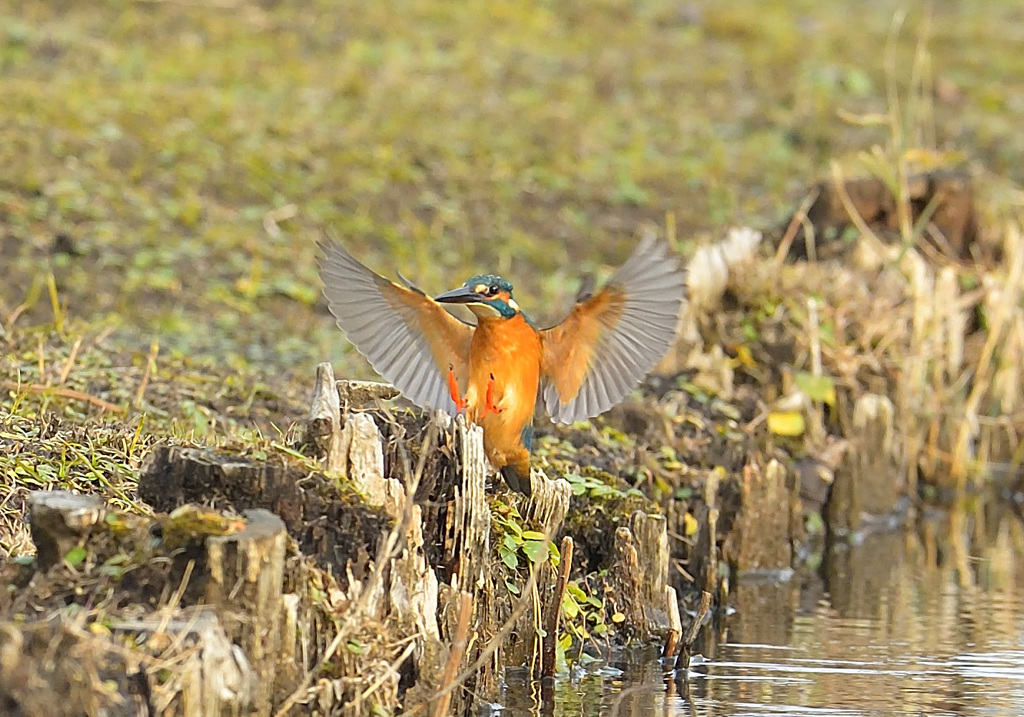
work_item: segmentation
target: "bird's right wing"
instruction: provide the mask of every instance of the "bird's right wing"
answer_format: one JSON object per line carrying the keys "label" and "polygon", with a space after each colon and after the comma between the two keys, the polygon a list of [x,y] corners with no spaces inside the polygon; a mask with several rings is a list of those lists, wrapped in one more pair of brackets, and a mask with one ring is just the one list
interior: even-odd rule
{"label": "bird's right wing", "polygon": [[318,259],[326,298],[337,323],[360,353],[366,357],[376,372],[389,381],[417,406],[443,409],[451,415],[456,414],[456,406],[450,395],[447,380],[450,365],[454,371],[461,393],[465,392],[468,379],[468,357],[473,328],[450,314],[438,303],[413,286],[402,287],[377,274],[359,262],[336,240],[325,237],[318,243],[324,257]]}

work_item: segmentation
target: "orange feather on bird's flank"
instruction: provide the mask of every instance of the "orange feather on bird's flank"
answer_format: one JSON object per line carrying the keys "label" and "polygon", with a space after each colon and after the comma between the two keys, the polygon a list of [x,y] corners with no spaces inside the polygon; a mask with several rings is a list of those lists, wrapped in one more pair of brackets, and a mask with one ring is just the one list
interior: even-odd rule
{"label": "orange feather on bird's flank", "polygon": [[[536,401],[540,396],[552,420],[567,423],[595,416],[621,401],[665,353],[674,338],[677,316],[685,295],[685,275],[665,243],[646,236],[602,290],[577,304],[562,323],[539,332],[512,299],[512,284],[492,274],[473,276],[463,286],[432,299],[408,282],[403,286],[390,282],[358,262],[337,241],[322,240],[321,276],[331,312],[356,348],[368,358],[374,369],[417,405],[441,408],[453,415],[464,407],[470,420],[483,426],[485,452],[513,489],[530,495],[529,444]],[[466,304],[476,317],[476,325],[460,321],[444,309],[445,302]]]}
{"label": "orange feather on bird's flank", "polygon": [[[508,320],[488,317],[479,319],[470,348],[468,388],[466,392],[467,414],[471,421],[482,425],[484,432],[484,448],[494,467],[499,470],[511,466],[521,481],[529,481],[529,448],[522,443],[523,429],[532,423],[540,382],[540,340],[537,330],[528,324],[521,313]],[[492,400],[497,412],[486,409],[487,386],[492,386]]]}

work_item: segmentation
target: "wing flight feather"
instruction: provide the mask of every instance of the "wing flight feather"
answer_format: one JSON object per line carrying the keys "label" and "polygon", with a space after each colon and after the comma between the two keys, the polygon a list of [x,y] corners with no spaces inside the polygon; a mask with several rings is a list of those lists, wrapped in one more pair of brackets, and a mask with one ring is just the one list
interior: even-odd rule
{"label": "wing flight feather", "polygon": [[454,416],[456,408],[450,396],[447,381],[449,365],[453,367],[461,392],[466,390],[469,349],[473,328],[450,314],[439,304],[401,277],[406,286],[400,286],[377,274],[359,262],[336,240],[325,237],[318,243],[323,256],[318,259],[321,277],[331,313],[352,344],[366,357],[376,372],[389,381],[411,401],[419,406],[439,408]]}
{"label": "wing flight feather", "polygon": [[666,352],[674,338],[678,314],[685,297],[685,275],[666,243],[645,235],[627,261],[612,277],[602,290],[578,303],[563,322],[542,332],[542,395],[546,410],[554,421],[569,423],[598,415],[622,400]]}

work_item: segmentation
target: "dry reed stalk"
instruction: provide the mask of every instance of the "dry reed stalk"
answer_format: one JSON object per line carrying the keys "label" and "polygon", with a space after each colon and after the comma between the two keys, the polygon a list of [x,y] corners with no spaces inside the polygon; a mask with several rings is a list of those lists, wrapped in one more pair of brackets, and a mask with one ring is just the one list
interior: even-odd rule
{"label": "dry reed stalk", "polygon": [[837,195],[851,221],[857,229],[862,238],[868,241],[878,256],[889,256],[889,249],[860,214],[846,189],[846,181],[841,167],[838,162],[832,161],[830,165],[833,184]]}
{"label": "dry reed stalk", "polygon": [[692,646],[696,639],[702,626],[710,607],[711,595],[708,591],[702,591],[701,600],[693,622],[685,640],[685,645]]}
{"label": "dry reed stalk", "polygon": [[157,356],[159,352],[159,343],[153,340],[151,347],[146,366],[136,394],[135,401],[136,407],[141,407],[142,405],[146,389],[151,376],[155,369]]}
{"label": "dry reed stalk", "polygon": [[794,214],[781,239],[775,255],[776,270],[781,269],[799,229],[803,227],[809,260],[813,261],[812,256],[815,245],[815,232],[813,224],[809,221],[807,213],[820,195],[820,189],[816,186],[803,200]]}
{"label": "dry reed stalk", "polygon": [[667,669],[674,669],[677,649],[682,635],[682,628],[677,595],[675,588],[670,585],[666,585],[664,590],[668,617],[669,629],[663,652],[663,658],[668,662]]}
{"label": "dry reed stalk", "polygon": [[554,677],[556,665],[556,650],[562,605],[564,600],[571,570],[574,545],[572,536],[565,536],[562,541],[560,570],[555,589],[553,606],[550,612],[548,623],[545,627],[546,634],[543,641],[543,650],[541,674],[544,677]]}
{"label": "dry reed stalk", "polygon": [[468,641],[469,626],[473,605],[473,595],[467,592],[460,592],[460,604],[454,637],[443,673],[437,698],[434,704],[433,717],[443,717],[447,714],[458,669],[465,654]]}
{"label": "dry reed stalk", "polygon": [[676,669],[682,672],[682,676],[685,684],[688,679],[690,661],[694,644],[710,608],[711,593],[706,590],[702,592],[699,606],[689,630],[683,640]]}
{"label": "dry reed stalk", "polygon": [[961,292],[958,273],[954,267],[942,267],[936,280],[936,307],[945,307],[945,313],[943,317],[945,339],[943,384],[948,385],[954,384],[962,374],[964,358],[964,340],[966,336],[968,319],[966,310],[960,306]]}
{"label": "dry reed stalk", "polygon": [[20,384],[16,382],[6,380],[0,382],[0,388],[22,392],[45,394],[50,393],[56,396],[84,402],[107,412],[118,413],[125,412],[122,407],[92,395],[79,391],[67,388],[33,384]]}
{"label": "dry reed stalk", "polygon": [[[988,394],[998,363],[996,352],[1004,340],[1007,327],[1011,325],[1021,300],[1021,282],[1024,277],[1024,246],[1019,227],[1010,224],[1007,228],[1006,248],[1009,259],[1009,270],[1004,282],[992,282],[991,290],[986,299],[986,316],[988,320],[988,336],[973,370],[974,382],[964,406],[964,419],[959,425],[953,450],[952,476],[956,481],[958,490],[962,491],[965,486],[970,464],[969,457],[971,440],[977,435],[979,406]],[[1014,356],[1012,360],[1019,362],[1022,357]]]}
{"label": "dry reed stalk", "polygon": [[[929,378],[929,366],[934,364],[937,353],[935,314],[933,273],[914,249],[908,249],[901,263],[901,269],[906,281],[912,310],[908,335],[902,344],[897,344],[893,359],[904,355],[897,395],[899,410],[899,422],[911,456],[921,456],[926,446],[935,447],[937,425],[930,424],[931,417],[937,417],[934,404],[933,382]],[[907,479],[909,485],[916,474],[917,460],[907,460]],[[925,472],[933,476],[938,466],[928,465]],[[935,454],[930,450],[925,455],[930,456]]]}
{"label": "dry reed stalk", "polygon": [[60,375],[58,383],[62,385],[66,382],[76,359],[83,340],[81,336],[79,336],[74,343]]}

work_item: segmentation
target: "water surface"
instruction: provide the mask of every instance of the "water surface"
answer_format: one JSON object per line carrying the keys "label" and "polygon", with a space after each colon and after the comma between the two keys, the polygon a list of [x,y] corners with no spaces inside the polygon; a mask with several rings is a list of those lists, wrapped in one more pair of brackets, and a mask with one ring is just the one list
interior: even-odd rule
{"label": "water surface", "polygon": [[1024,525],[1012,511],[995,506],[968,516],[957,512],[949,518],[924,522],[917,529],[868,535],[858,544],[828,551],[820,568],[796,575],[789,581],[766,580],[738,581],[729,602],[735,612],[724,619],[720,631],[707,630],[699,647],[708,661],[692,670],[688,683],[663,671],[656,648],[630,650],[610,663],[579,667],[557,680],[553,702],[545,702],[511,672],[503,705],[505,715],[831,715],[858,717],[882,715],[1024,715]]}

